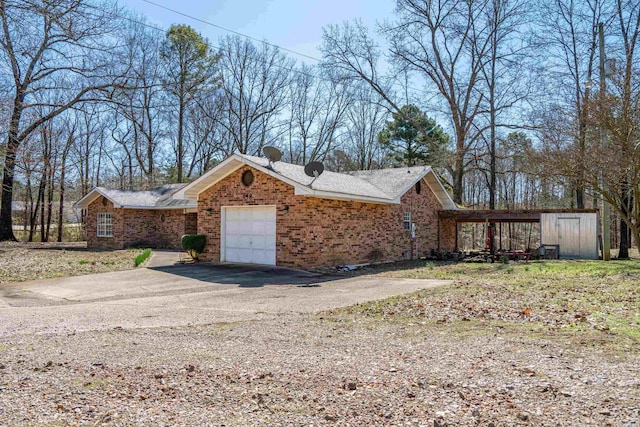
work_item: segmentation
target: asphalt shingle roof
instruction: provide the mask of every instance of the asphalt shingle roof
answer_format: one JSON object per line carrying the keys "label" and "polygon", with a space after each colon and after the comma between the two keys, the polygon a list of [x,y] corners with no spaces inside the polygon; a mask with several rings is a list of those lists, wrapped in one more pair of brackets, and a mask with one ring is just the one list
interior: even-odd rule
{"label": "asphalt shingle roof", "polygon": [[95,189],[116,204],[130,208],[140,207],[141,208],[156,208],[160,209],[181,208],[197,208],[197,202],[193,200],[179,199],[173,198],[173,194],[187,184],[168,184],[145,191],[122,190],[99,187]]}
{"label": "asphalt shingle roof", "polygon": [[[326,171],[315,180],[305,174],[303,166],[296,165],[283,162],[275,162],[271,169],[282,176],[305,186],[310,186],[314,190],[392,200],[398,197],[414,182],[428,171],[429,166],[422,166],[339,173]],[[244,155],[238,155],[251,162],[267,168],[270,162],[266,158]]]}

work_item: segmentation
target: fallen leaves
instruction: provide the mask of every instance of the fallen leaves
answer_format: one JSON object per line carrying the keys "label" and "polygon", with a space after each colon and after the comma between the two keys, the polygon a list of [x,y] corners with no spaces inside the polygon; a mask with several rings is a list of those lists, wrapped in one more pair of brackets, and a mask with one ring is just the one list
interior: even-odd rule
{"label": "fallen leaves", "polygon": [[0,242],[3,252],[0,262],[0,283],[14,282],[98,273],[125,270],[134,268],[134,259],[142,251],[134,250],[124,250],[112,251],[90,250],[86,248],[86,243],[32,243]]}

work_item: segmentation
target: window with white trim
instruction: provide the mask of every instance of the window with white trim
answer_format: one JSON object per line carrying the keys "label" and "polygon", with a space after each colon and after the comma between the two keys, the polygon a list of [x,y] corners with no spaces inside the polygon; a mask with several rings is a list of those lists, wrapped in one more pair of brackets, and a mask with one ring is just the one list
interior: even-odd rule
{"label": "window with white trim", "polygon": [[403,215],[403,229],[406,230],[410,230],[411,228],[411,213],[409,212],[404,212]]}
{"label": "window with white trim", "polygon": [[113,230],[112,226],[113,220],[111,213],[97,213],[97,237],[113,237]]}

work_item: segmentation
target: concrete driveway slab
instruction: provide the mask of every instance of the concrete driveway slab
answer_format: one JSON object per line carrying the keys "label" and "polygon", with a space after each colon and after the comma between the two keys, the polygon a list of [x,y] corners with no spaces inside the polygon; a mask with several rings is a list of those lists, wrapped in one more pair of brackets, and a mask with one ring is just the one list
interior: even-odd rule
{"label": "concrete driveway slab", "polygon": [[150,263],[150,267],[127,271],[19,283],[0,286],[0,337],[25,333],[54,333],[117,328],[139,328],[242,321],[276,316],[286,313],[312,313],[443,285],[451,282],[440,280],[396,279],[373,276],[361,276],[348,278],[332,277],[294,270],[270,267],[200,264],[185,265],[173,264],[174,258],[167,256],[165,261]]}

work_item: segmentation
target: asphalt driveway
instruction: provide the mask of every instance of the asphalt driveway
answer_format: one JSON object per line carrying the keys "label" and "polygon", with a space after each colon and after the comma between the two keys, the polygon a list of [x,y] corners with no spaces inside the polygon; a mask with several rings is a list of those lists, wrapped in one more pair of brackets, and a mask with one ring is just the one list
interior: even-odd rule
{"label": "asphalt driveway", "polygon": [[54,333],[117,328],[138,328],[242,321],[276,316],[288,313],[310,313],[388,297],[427,288],[445,285],[448,281],[439,280],[395,279],[372,276],[363,276],[348,278],[332,277],[276,267],[262,267],[242,265],[177,264],[178,252],[155,252],[146,268],[109,273],[17,283],[0,286],[0,337],[26,333]]}

